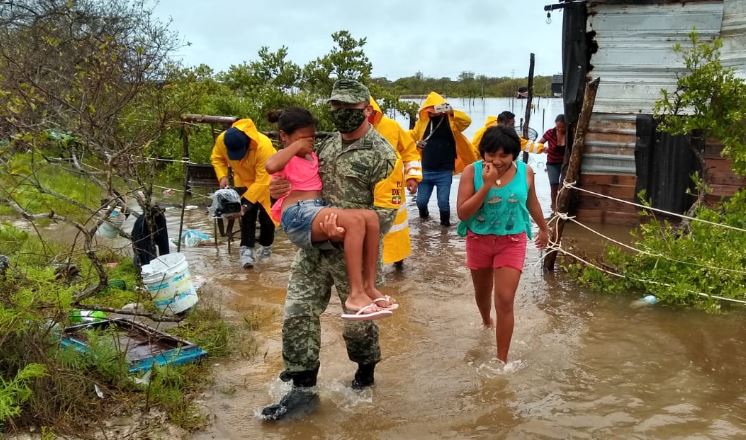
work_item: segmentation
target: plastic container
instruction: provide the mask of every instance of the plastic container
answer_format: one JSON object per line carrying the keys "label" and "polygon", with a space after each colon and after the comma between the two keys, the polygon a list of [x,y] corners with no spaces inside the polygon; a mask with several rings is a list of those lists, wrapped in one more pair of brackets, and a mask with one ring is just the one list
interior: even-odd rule
{"label": "plastic container", "polygon": [[184,243],[186,247],[193,247],[198,246],[202,242],[207,242],[211,241],[210,236],[198,230],[188,229],[182,232],[182,243]]}
{"label": "plastic container", "polygon": [[124,223],[125,217],[121,212],[119,208],[115,208],[110,214],[108,219],[102,223],[97,231],[98,235],[102,236],[106,238],[114,238],[118,236],[118,228],[121,228],[122,224]]}
{"label": "plastic container", "polygon": [[636,308],[646,307],[652,305],[656,304],[658,301],[656,296],[652,295],[646,295],[642,297],[633,301],[631,305]]}
{"label": "plastic container", "polygon": [[142,278],[156,308],[167,313],[176,314],[186,311],[197,303],[198,297],[192,282],[185,256],[181,253],[170,253],[154,259],[148,264],[142,267]]}
{"label": "plastic container", "polygon": [[100,311],[95,311],[74,309],[70,312],[69,317],[71,322],[76,323],[80,323],[95,322],[107,319],[107,313]]}

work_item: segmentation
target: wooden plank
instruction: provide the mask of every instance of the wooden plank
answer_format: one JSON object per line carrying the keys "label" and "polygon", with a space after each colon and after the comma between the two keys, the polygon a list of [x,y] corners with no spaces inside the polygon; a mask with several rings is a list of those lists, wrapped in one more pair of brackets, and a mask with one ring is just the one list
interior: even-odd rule
{"label": "wooden plank", "polygon": [[[631,186],[611,185],[585,185],[581,187],[586,190],[621,199],[623,200],[634,201],[635,195],[635,187]],[[593,197],[586,193],[582,193],[589,197]]]}
{"label": "wooden plank", "polygon": [[716,158],[712,159],[706,159],[706,166],[709,172],[721,172],[734,174],[732,167],[732,163],[729,159],[721,158]]}
{"label": "wooden plank", "polygon": [[577,203],[578,209],[594,209],[627,212],[636,212],[637,208],[635,206],[620,202],[608,199],[584,195],[579,198]]}
{"label": "wooden plank", "polygon": [[640,215],[636,212],[629,212],[613,211],[593,209],[578,209],[575,214],[577,220],[582,223],[587,224],[603,224],[626,225],[636,225],[640,223]]}
{"label": "wooden plank", "polygon": [[618,185],[635,187],[636,183],[636,176],[624,175],[602,174],[581,174],[579,181],[579,186],[584,187],[587,185]]}
{"label": "wooden plank", "polygon": [[721,196],[732,196],[741,188],[740,186],[724,185],[710,185],[712,191],[712,195]]}
{"label": "wooden plank", "polygon": [[586,145],[586,154],[605,154],[625,156],[634,156],[634,149],[629,147],[620,146],[600,145]]}
{"label": "wooden plank", "polygon": [[718,172],[708,171],[708,184],[728,185],[732,186],[741,187],[746,187],[746,178],[738,176],[732,173],[726,172]]}

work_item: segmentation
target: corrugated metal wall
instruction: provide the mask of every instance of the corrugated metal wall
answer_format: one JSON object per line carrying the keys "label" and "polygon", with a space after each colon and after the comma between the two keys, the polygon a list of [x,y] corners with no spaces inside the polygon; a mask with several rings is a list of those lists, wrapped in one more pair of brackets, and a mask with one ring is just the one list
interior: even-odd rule
{"label": "corrugated metal wall", "polygon": [[[593,77],[600,77],[601,81],[586,139],[586,147],[579,183],[586,189],[631,201],[635,199],[636,174],[635,147],[637,141],[636,118],[637,114],[650,114],[662,88],[674,89],[678,73],[685,72],[681,56],[673,52],[673,45],[678,42],[683,46],[689,45],[689,33],[695,28],[701,38],[707,41],[719,36],[724,40],[720,58],[725,65],[733,67],[746,78],[746,0],[724,0],[650,3],[589,1],[587,32],[594,32],[598,49],[589,62],[595,67],[588,73]],[[578,217],[590,221],[610,223],[636,223],[638,219],[636,210],[628,205],[580,194],[577,209]],[[745,181],[731,176],[708,142],[708,169],[711,163],[718,171],[715,183],[722,194],[730,194]],[[722,183],[733,184],[726,188]]]}
{"label": "corrugated metal wall", "polygon": [[652,113],[653,105],[662,88],[675,89],[676,73],[685,71],[680,55],[673,52],[673,44],[678,43],[687,46],[690,33],[694,27],[702,39],[709,40],[719,36],[723,19],[723,1],[634,5],[592,5],[587,22],[587,30],[596,32],[595,39],[600,49],[590,60],[594,67],[590,74],[601,79],[594,110],[600,113]]}
{"label": "corrugated metal wall", "polygon": [[724,12],[721,33],[721,37],[723,41],[723,46],[721,52],[721,60],[724,65],[734,68],[742,78],[746,78],[746,0],[726,0],[724,3]]}

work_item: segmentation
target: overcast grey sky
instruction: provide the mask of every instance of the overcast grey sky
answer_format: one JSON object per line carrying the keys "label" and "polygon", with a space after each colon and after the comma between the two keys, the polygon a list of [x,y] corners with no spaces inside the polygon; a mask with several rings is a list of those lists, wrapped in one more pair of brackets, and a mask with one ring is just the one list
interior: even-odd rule
{"label": "overcast grey sky", "polygon": [[349,30],[355,38],[368,38],[364,50],[373,65],[373,75],[395,79],[421,72],[427,76],[456,78],[463,70],[490,76],[527,76],[530,52],[536,55],[535,75],[547,75],[561,72],[561,11],[553,11],[551,24],[547,24],[543,6],[553,2],[546,0],[378,0],[363,2],[328,0],[271,0],[229,1],[161,0],[155,9],[156,15],[163,20],[173,19],[172,27],[191,46],[180,49],[176,55],[187,65],[207,64],[217,71],[226,69],[231,65],[254,59],[260,46],[267,46],[273,51],[284,45],[289,48],[289,58],[300,65],[328,53],[332,46],[331,33],[344,29]]}

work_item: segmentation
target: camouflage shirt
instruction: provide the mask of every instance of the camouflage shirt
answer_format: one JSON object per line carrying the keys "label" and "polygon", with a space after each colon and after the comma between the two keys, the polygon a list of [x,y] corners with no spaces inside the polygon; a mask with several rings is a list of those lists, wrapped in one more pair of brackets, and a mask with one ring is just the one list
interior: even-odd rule
{"label": "camouflage shirt", "polygon": [[319,173],[323,182],[322,197],[332,206],[344,209],[371,209],[378,212],[382,236],[388,231],[392,224],[397,210],[379,207],[374,203],[374,190],[377,183],[389,177],[394,171],[397,160],[396,153],[388,141],[372,128],[365,135],[351,144],[345,146],[339,134],[322,141],[316,149],[319,160]]}

